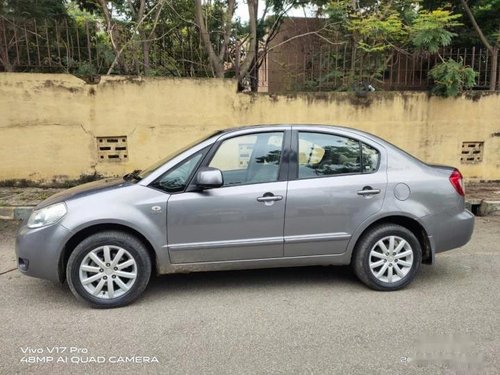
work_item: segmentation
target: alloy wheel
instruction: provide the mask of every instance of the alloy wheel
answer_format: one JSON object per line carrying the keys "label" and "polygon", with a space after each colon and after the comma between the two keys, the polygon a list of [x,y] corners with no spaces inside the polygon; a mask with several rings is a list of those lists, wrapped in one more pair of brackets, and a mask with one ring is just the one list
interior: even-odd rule
{"label": "alloy wheel", "polygon": [[89,294],[102,299],[111,299],[119,297],[127,293],[131,288],[137,279],[138,273],[137,265],[136,261],[128,251],[118,246],[109,245],[99,247],[89,252],[82,261],[79,267],[79,278],[82,285]]}
{"label": "alloy wheel", "polygon": [[414,260],[414,255],[413,250],[408,242],[404,239],[398,236],[387,236],[376,242],[369,254],[369,266],[372,273],[378,280],[388,283],[395,283],[405,278],[412,268]]}

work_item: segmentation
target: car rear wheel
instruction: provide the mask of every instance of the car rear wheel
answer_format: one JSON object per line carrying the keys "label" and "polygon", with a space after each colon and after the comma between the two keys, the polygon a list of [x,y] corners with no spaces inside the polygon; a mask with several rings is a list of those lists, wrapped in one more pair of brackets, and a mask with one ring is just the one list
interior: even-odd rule
{"label": "car rear wheel", "polygon": [[401,226],[393,224],[385,224],[373,228],[363,235],[361,239],[357,243],[353,257],[352,264],[355,273],[360,280],[372,289],[386,291],[398,290],[408,285],[414,278],[420,267],[422,257],[422,253],[420,243],[412,232]]}
{"label": "car rear wheel", "polygon": [[124,306],[131,303],[139,297],[147,286],[151,273],[151,261],[148,253],[143,243],[133,236],[126,233],[114,231],[106,231],[97,233],[85,239],[74,249],[69,258],[66,270],[68,284],[73,294],[79,299],[96,308],[110,308]]}

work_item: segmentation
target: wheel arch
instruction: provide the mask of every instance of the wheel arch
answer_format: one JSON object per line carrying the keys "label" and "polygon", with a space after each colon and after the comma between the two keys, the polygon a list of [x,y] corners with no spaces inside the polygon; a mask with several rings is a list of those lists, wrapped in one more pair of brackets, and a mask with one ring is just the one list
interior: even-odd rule
{"label": "wheel arch", "polygon": [[357,244],[363,236],[366,233],[374,227],[383,224],[395,224],[404,227],[412,232],[416,237],[421,245],[422,253],[422,263],[427,264],[432,264],[434,257],[434,251],[427,231],[421,222],[420,222],[415,218],[399,214],[393,214],[378,218],[365,225],[360,229],[358,229],[357,234],[352,237],[348,247],[351,254],[351,259]]}
{"label": "wheel arch", "polygon": [[63,283],[66,279],[66,265],[71,254],[77,245],[85,238],[99,232],[112,230],[124,232],[134,236],[142,242],[148,251],[152,266],[152,270],[158,271],[157,261],[158,262],[156,253],[150,241],[141,233],[135,229],[123,224],[111,223],[99,223],[81,229],[74,233],[65,244],[61,253],[58,266],[59,280]]}

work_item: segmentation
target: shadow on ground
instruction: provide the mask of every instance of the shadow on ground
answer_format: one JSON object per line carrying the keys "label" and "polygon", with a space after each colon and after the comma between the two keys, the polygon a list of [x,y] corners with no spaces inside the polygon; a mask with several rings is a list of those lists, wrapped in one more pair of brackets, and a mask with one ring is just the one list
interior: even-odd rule
{"label": "shadow on ground", "polygon": [[354,284],[358,283],[357,279],[348,266],[340,266],[338,267],[301,267],[246,270],[211,272],[202,272],[196,273],[164,275],[153,278],[150,283],[149,288],[150,293],[155,293],[167,289],[173,293],[207,289],[214,290],[242,289],[243,290],[251,288],[279,288],[283,287],[324,285],[341,284]]}
{"label": "shadow on ground", "polygon": [[[321,289],[326,291],[334,289],[339,294],[369,291],[356,277],[349,266],[320,266],[316,267],[304,267],[246,270],[163,275],[152,277],[143,297],[139,303],[151,304],[155,301],[176,298],[191,297],[195,295],[223,295],[228,293],[234,295],[251,295],[255,293],[277,294],[295,292],[304,292]],[[75,307],[81,305],[72,295],[66,283],[62,284],[45,280],[29,278],[29,287],[30,303],[52,304],[69,303]],[[422,288],[444,280],[448,267],[444,264],[440,266],[423,266],[414,282],[407,289]],[[2,276],[10,278],[25,277],[16,270],[12,274]],[[23,295],[22,290],[17,291]]]}

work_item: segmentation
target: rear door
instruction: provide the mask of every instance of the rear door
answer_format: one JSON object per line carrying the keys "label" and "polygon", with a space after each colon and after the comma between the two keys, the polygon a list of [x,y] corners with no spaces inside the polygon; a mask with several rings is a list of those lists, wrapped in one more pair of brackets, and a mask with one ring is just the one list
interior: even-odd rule
{"label": "rear door", "polygon": [[292,140],[294,151],[294,159],[290,165],[291,171],[288,187],[284,237],[285,241],[285,256],[299,256],[337,254],[344,252],[354,230],[365,220],[379,211],[382,207],[387,184],[385,156],[382,147],[365,140],[361,141],[350,136],[325,132],[316,132],[305,130],[294,130]]}

